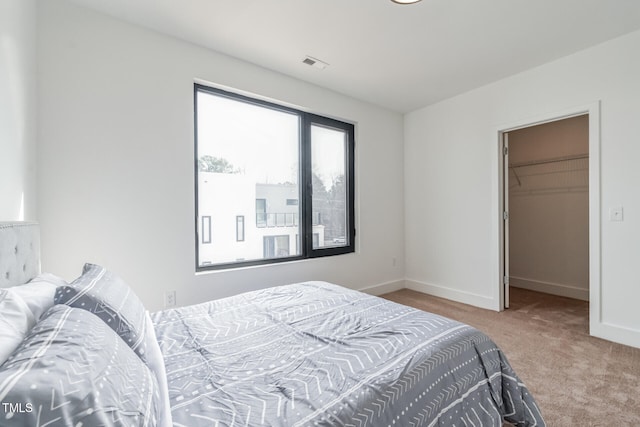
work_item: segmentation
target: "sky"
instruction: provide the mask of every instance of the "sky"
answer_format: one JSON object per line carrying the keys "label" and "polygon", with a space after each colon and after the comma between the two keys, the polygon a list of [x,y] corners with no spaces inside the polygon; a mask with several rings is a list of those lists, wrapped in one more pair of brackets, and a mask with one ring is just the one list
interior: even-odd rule
{"label": "sky", "polygon": [[[209,155],[226,159],[236,168],[259,183],[298,183],[298,149],[299,119],[296,115],[198,91],[198,156]],[[340,131],[318,126],[312,126],[312,166],[314,171],[322,180],[326,188],[330,189],[333,179],[345,172],[344,143],[344,134]]]}

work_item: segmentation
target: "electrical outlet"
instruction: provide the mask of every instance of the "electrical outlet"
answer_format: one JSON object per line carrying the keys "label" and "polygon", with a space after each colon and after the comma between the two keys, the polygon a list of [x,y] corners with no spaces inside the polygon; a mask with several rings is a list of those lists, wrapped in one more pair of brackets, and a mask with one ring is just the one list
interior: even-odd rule
{"label": "electrical outlet", "polygon": [[165,305],[164,303],[165,308],[175,307],[176,305],[176,292],[175,290],[165,291]]}
{"label": "electrical outlet", "polygon": [[617,206],[615,207],[611,207],[609,210],[609,217],[610,221],[616,222],[620,222],[624,220],[623,211],[623,207],[621,206]]}

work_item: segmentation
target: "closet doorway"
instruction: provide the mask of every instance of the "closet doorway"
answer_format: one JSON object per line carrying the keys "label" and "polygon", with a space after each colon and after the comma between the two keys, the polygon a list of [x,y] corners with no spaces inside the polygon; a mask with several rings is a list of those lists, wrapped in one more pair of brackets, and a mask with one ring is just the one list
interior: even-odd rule
{"label": "closet doorway", "polygon": [[[593,182],[599,183],[599,168],[590,168],[599,159],[590,159],[590,151],[599,146],[599,136],[589,134],[599,130],[590,119],[590,110],[500,130],[501,166],[501,187],[500,208],[502,216],[501,239],[501,298],[504,308],[509,308],[509,290],[510,286],[588,301],[595,299],[598,307],[600,286],[597,276],[595,283],[590,283],[594,272],[599,272],[599,252],[599,236],[589,239],[599,215],[591,214],[599,209],[599,185],[593,187]],[[589,307],[592,314],[595,307]],[[597,294],[593,299],[594,288]]]}
{"label": "closet doorway", "polygon": [[589,129],[588,114],[519,129],[506,133],[508,174],[508,190],[509,250],[509,286],[589,301]]}

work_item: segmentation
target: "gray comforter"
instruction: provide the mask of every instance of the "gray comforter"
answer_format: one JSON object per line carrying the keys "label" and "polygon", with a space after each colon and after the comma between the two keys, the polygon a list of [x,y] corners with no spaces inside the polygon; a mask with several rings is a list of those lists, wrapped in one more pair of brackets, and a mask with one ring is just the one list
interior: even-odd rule
{"label": "gray comforter", "polygon": [[365,294],[322,282],[309,282],[253,292],[193,306],[156,313],[153,318],[166,366],[173,421],[176,426],[457,426],[502,426],[504,419],[518,426],[545,426],[534,400],[512,369],[503,354],[487,336],[470,326]]}

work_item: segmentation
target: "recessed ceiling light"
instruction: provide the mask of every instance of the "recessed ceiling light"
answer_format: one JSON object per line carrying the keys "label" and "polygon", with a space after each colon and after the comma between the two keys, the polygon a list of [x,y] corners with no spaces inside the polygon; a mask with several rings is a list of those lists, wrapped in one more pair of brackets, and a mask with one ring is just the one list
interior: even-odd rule
{"label": "recessed ceiling light", "polygon": [[393,2],[399,4],[411,4],[416,3],[422,0],[390,0]]}

